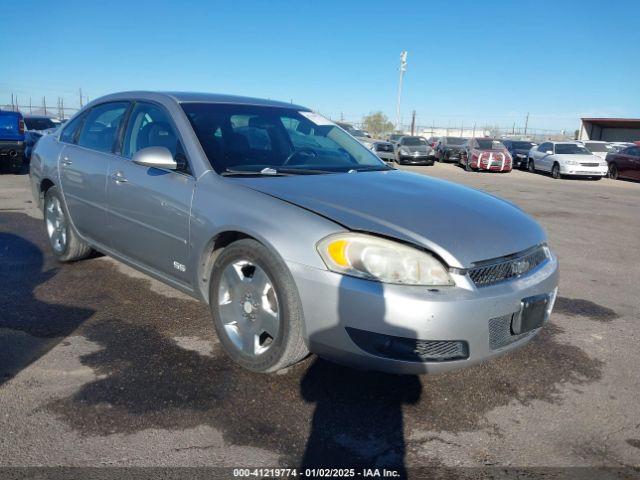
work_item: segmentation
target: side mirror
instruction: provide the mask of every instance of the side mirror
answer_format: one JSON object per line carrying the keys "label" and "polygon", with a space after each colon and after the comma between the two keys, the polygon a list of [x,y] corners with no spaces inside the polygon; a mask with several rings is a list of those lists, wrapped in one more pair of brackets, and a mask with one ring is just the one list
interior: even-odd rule
{"label": "side mirror", "polygon": [[545,153],[549,155],[552,155],[553,153],[553,151],[549,150],[548,149]]}
{"label": "side mirror", "polygon": [[157,168],[173,170],[177,169],[177,164],[171,153],[166,147],[152,146],[140,150],[133,155],[132,161],[137,164],[143,166]]}

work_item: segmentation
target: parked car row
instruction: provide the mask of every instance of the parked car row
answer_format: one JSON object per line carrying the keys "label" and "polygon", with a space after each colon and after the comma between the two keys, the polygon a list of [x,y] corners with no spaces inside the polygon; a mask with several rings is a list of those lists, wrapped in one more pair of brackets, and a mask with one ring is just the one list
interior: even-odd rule
{"label": "parked car row", "polygon": [[19,171],[22,167],[23,163],[29,161],[31,157],[31,153],[36,143],[43,135],[54,132],[62,123],[46,116],[28,115],[23,115],[19,112],[0,110],[0,167],[7,169]]}
{"label": "parked car row", "polygon": [[513,169],[526,169],[531,172],[546,172],[556,179],[565,176],[585,177],[597,179],[607,176],[611,178],[624,178],[640,180],[640,142],[570,141],[546,141],[539,145],[527,140],[453,137],[447,136],[439,138],[433,137],[426,139],[420,136],[411,136],[394,133],[386,141],[367,138],[362,142],[383,160],[400,164],[418,164],[433,165],[434,161],[445,162],[454,162],[468,171],[480,171],[509,172]]}

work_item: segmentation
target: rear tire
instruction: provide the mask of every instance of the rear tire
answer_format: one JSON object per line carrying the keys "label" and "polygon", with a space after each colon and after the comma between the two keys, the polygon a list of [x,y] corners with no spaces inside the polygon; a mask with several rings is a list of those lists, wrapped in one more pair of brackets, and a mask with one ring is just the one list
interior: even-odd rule
{"label": "rear tire", "polygon": [[618,179],[619,174],[618,171],[617,165],[615,163],[611,163],[609,166],[608,177],[615,180]]}
{"label": "rear tire", "polygon": [[72,227],[69,214],[58,190],[54,185],[47,190],[44,200],[44,208],[43,213],[46,233],[53,253],[57,260],[61,262],[70,262],[80,260],[87,257],[92,253],[92,249],[89,245],[82,241]]}
{"label": "rear tire", "polygon": [[226,247],[217,258],[211,274],[209,303],[216,331],[224,350],[233,361],[250,370],[258,372],[274,372],[300,361],[309,353],[303,338],[304,317],[301,302],[291,274],[284,262],[254,239],[241,239]]}

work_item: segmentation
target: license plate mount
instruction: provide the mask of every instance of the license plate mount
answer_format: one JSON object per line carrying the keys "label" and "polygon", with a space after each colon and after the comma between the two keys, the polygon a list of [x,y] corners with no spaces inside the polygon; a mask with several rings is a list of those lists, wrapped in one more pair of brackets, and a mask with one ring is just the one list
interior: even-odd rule
{"label": "license plate mount", "polygon": [[511,323],[511,331],[512,335],[518,335],[529,332],[542,326],[547,319],[548,309],[551,299],[549,294],[543,294],[525,298],[521,300],[521,310],[513,316]]}

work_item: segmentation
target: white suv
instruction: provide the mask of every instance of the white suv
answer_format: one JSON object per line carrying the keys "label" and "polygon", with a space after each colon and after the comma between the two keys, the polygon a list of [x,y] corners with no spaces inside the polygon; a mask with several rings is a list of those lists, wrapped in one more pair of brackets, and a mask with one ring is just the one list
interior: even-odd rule
{"label": "white suv", "polygon": [[569,175],[591,177],[598,179],[607,175],[607,165],[606,161],[593,154],[580,143],[576,142],[557,142],[547,141],[531,149],[528,154],[528,169],[530,172],[541,171],[550,172],[552,177],[557,179],[564,175]]}

